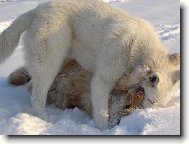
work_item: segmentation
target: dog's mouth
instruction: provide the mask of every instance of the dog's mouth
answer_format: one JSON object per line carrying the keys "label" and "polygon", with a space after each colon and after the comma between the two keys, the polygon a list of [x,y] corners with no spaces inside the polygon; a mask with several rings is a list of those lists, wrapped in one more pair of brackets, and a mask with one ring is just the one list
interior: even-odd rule
{"label": "dog's mouth", "polygon": [[155,103],[155,101],[153,101],[148,98],[148,100],[153,106]]}

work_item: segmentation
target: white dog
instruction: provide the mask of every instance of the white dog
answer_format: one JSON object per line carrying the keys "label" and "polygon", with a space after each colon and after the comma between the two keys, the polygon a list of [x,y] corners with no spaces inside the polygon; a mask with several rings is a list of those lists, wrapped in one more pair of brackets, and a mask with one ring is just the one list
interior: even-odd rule
{"label": "white dog", "polygon": [[142,65],[147,65],[151,70],[142,84],[145,91],[145,98],[149,99],[154,102],[158,101],[158,105],[164,105],[169,101],[171,92],[175,82],[179,80],[178,76],[179,72],[175,68],[171,62],[167,50],[159,39],[150,23],[137,17],[131,15],[126,12],[102,2],[93,0],[66,0],[62,1],[55,1],[39,5],[38,7],[22,15],[13,22],[11,26],[4,31],[0,37],[0,63],[11,55],[18,44],[20,36],[27,29],[24,37],[25,47],[25,57],[28,70],[32,78],[33,83],[32,98],[32,104],[35,112],[40,118],[45,118],[45,106],[47,93],[65,58],[74,58],[81,64],[83,68],[92,72],[93,76],[91,83],[91,95],[93,114],[94,120],[97,128],[103,129],[108,128],[108,102],[109,94],[118,79],[124,74],[129,74],[136,67]]}

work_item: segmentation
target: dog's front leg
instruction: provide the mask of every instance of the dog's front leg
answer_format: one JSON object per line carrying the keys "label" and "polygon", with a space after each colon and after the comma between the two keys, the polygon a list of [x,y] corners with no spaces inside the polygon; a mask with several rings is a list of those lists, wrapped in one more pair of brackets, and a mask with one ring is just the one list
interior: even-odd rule
{"label": "dog's front leg", "polygon": [[100,77],[100,75],[96,75],[98,76],[94,76],[91,83],[91,95],[93,111],[93,116],[96,127],[102,130],[108,128],[108,101],[110,92],[113,86],[110,82],[109,83],[106,77]]}

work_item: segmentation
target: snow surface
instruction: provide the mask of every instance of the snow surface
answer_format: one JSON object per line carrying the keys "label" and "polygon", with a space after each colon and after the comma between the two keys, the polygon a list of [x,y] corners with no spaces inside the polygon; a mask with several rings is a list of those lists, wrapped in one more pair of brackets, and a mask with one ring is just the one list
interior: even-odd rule
{"label": "snow surface", "polygon": [[[11,86],[7,82],[7,78],[10,73],[19,66],[24,64],[22,49],[22,43],[20,40],[20,43],[13,55],[2,64],[0,66],[0,134],[5,135],[180,135],[180,87],[178,89],[169,103],[165,108],[150,108],[141,110],[137,110],[130,115],[122,118],[120,124],[110,129],[102,131],[94,127],[93,119],[77,108],[73,109],[67,109],[64,111],[57,109],[52,106],[47,106],[48,122],[40,119],[32,115],[32,109],[30,101],[30,94],[24,86],[18,87]],[[134,15],[139,16],[150,21],[155,27],[161,39],[168,45],[170,53],[176,52],[180,52],[180,4],[179,0],[160,0],[156,1],[148,0],[102,0],[108,2],[115,6],[128,11]],[[10,25],[13,20],[21,14],[37,6],[38,4],[50,0],[41,0],[40,2],[36,0],[15,0],[11,3],[0,3],[0,33]]]}

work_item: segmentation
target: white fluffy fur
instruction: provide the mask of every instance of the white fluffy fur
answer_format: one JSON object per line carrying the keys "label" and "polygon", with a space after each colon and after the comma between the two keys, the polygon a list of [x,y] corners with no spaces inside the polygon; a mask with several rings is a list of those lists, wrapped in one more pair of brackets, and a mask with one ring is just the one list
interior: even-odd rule
{"label": "white fluffy fur", "polygon": [[[62,1],[55,1],[39,5],[37,8],[22,15],[17,19],[13,23],[9,28],[4,31],[0,37],[0,62],[4,61],[11,54],[18,43],[21,33],[27,30],[25,37],[25,57],[27,64],[28,70],[32,77],[33,82],[32,103],[35,112],[40,118],[45,118],[45,105],[47,92],[59,70],[64,60],[68,57],[76,59],[84,68],[94,73],[91,84],[91,95],[93,110],[93,115],[96,126],[101,129],[108,128],[108,100],[109,94],[115,83],[123,74],[128,74],[137,66],[146,64],[151,68],[152,72],[143,82],[143,86],[145,89],[146,98],[155,101],[157,98],[161,104],[165,104],[170,98],[169,93],[173,85],[171,74],[172,75],[175,69],[169,62],[167,50],[159,39],[150,23],[137,17],[131,15],[121,10],[99,1],[91,0],[66,0]],[[148,78],[154,75],[158,77],[159,81],[152,85]]]}

